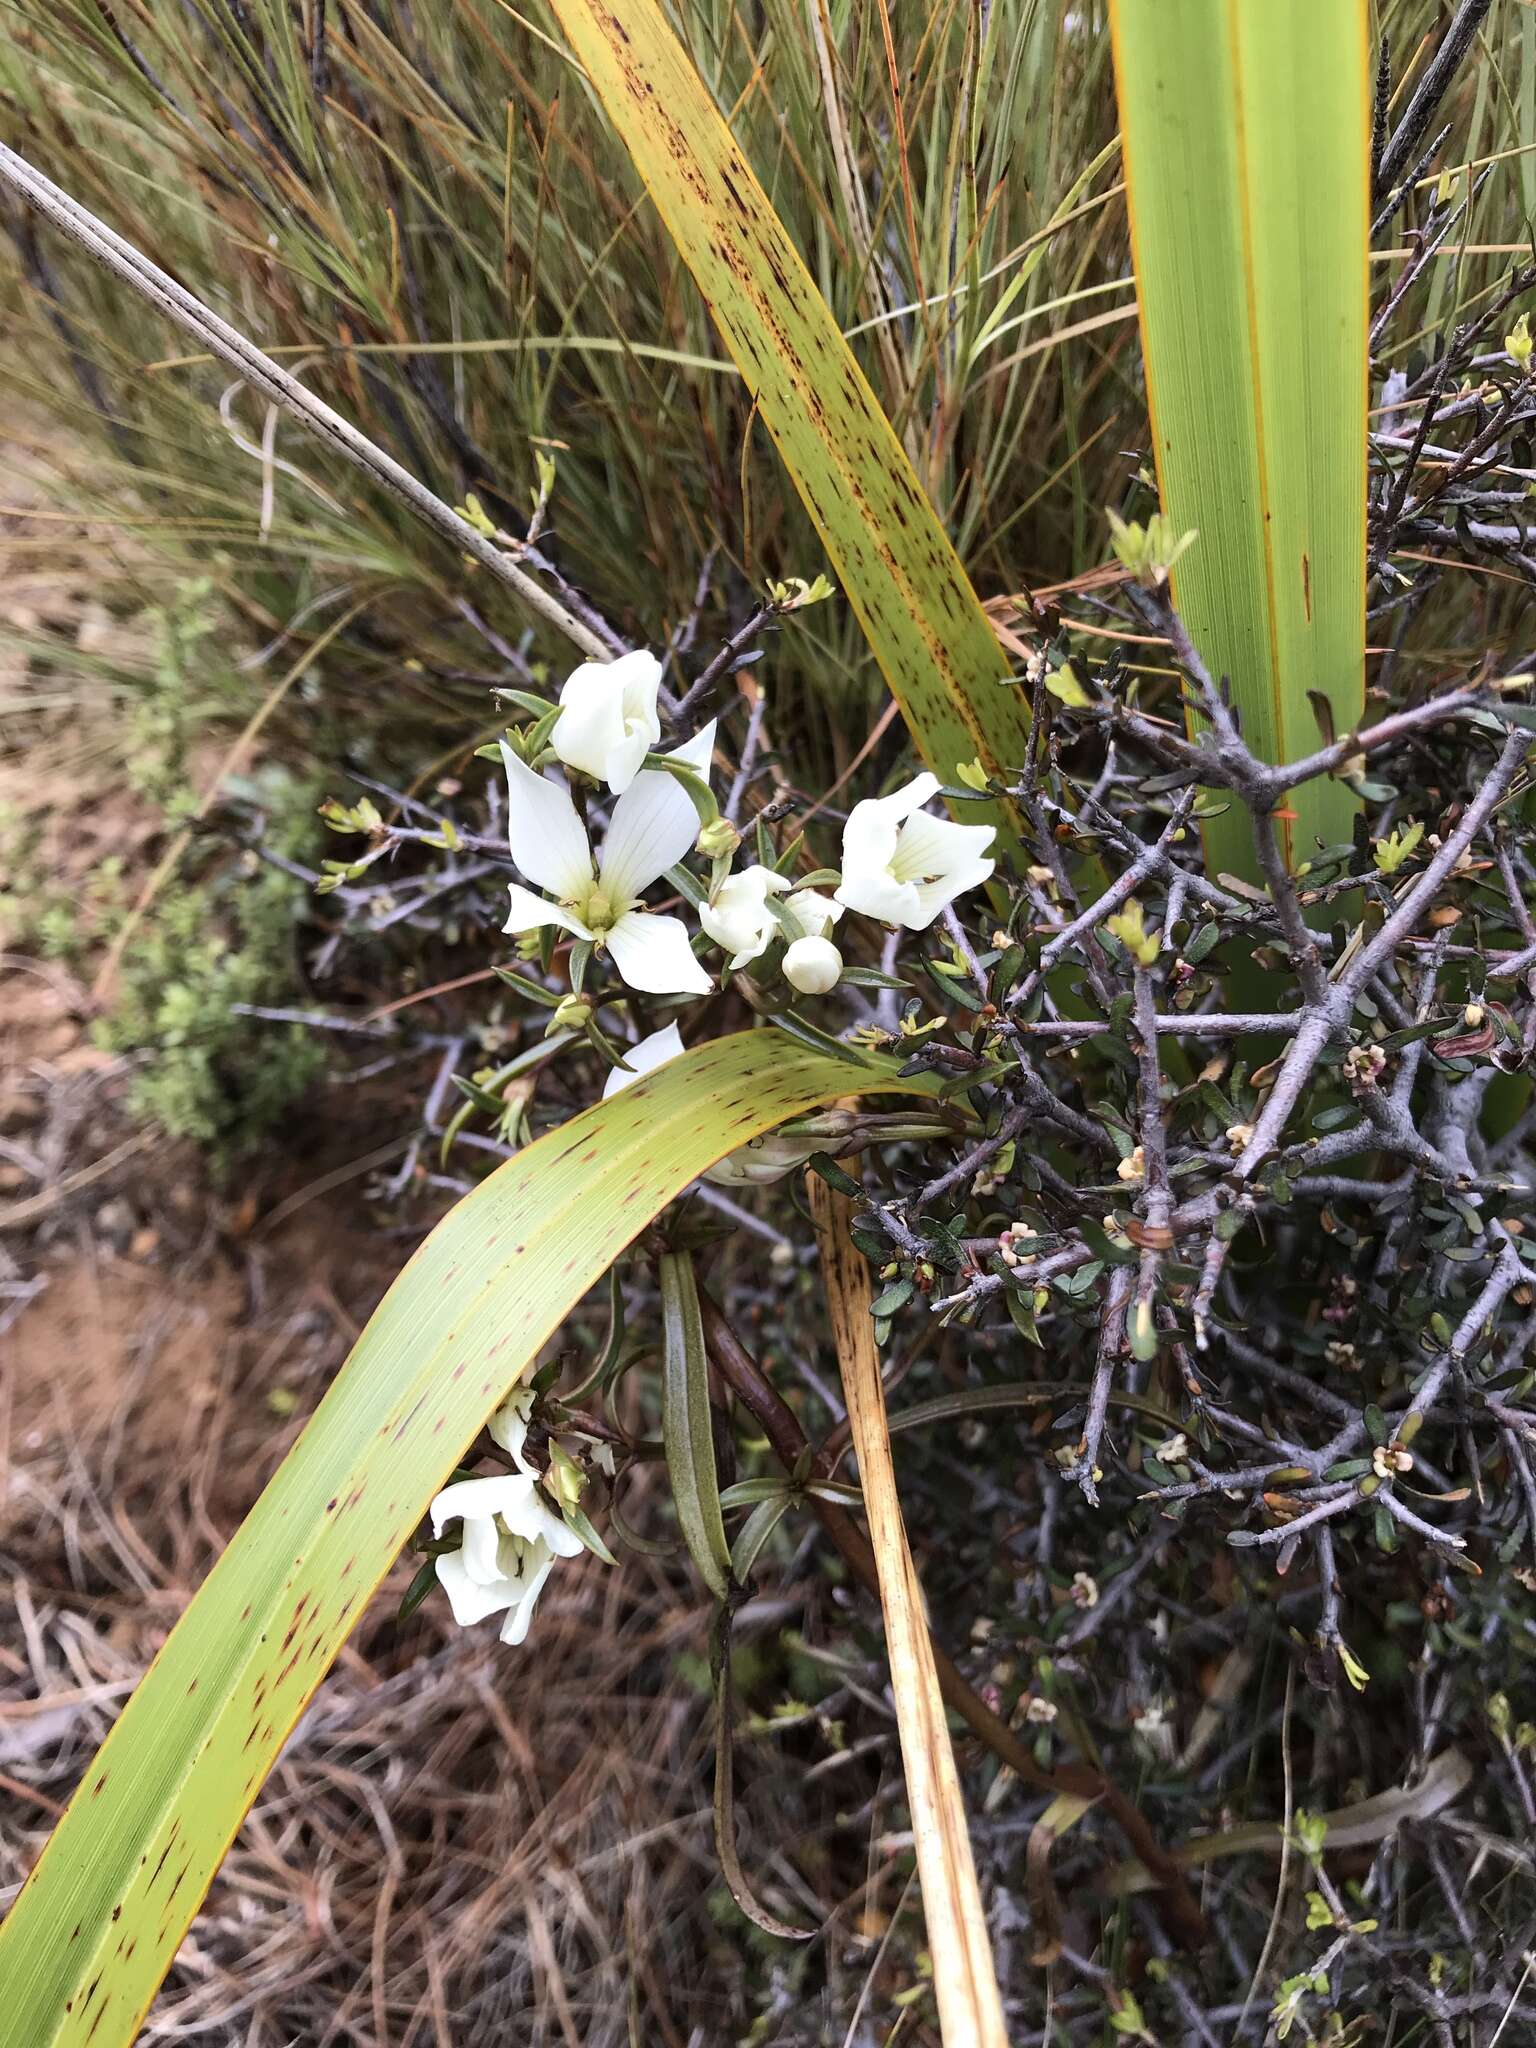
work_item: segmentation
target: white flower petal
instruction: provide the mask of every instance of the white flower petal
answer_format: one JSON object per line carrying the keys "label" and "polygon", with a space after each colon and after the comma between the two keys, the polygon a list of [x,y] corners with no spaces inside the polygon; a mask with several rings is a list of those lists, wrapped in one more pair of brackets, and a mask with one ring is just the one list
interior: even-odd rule
{"label": "white flower petal", "polygon": [[844,905],[814,889],[807,888],[794,891],[786,898],[785,907],[808,937],[824,937],[828,929],[839,921],[844,913]]}
{"label": "white flower petal", "polygon": [[641,769],[659,736],[659,725],[656,731],[631,724],[623,736],[608,750],[605,780],[616,795],[628,789]]}
{"label": "white flower petal", "polygon": [[917,884],[916,891],[919,901],[919,916],[908,927],[915,930],[927,929],[948,905],[958,897],[988,880],[996,864],[990,859],[982,859],[956,869],[934,880]]}
{"label": "white flower petal", "polygon": [[668,752],[671,757],[693,768],[706,782],[710,780],[711,769],[717,726],[717,720],[711,720],[689,740]]}
{"label": "white flower petal", "polygon": [[990,877],[995,863],[983,857],[996,832],[992,826],[966,826],[926,814],[918,807],[937,791],[937,778],[925,773],[891,796],[856,805],[843,832],[843,878],[835,896],[840,905],[915,930],[926,929],[953,898]]}
{"label": "white flower petal", "polygon": [[609,754],[625,733],[621,690],[610,685],[610,664],[593,662],[580,665],[567,680],[560,693],[560,711],[549,734],[550,743],[561,762],[600,781],[605,779]]}
{"label": "white flower petal", "polygon": [[532,1408],[535,1397],[532,1388],[516,1387],[488,1421],[487,1428],[494,1442],[511,1456],[520,1473],[533,1477],[537,1476],[523,1456]]}
{"label": "white flower petal", "polygon": [[747,1142],[705,1172],[702,1179],[722,1187],[749,1187],[773,1184],[805,1164],[812,1155],[825,1147],[825,1138],[803,1136],[781,1131],[769,1133]]}
{"label": "white flower petal", "polygon": [[733,956],[728,963],[733,973],[760,956],[765,950],[779,927],[767,904],[768,896],[787,892],[789,883],[767,866],[756,864],[728,877],[699,910],[700,923],[707,935]]}
{"label": "white flower petal", "polygon": [[618,974],[630,988],[651,994],[710,993],[715,983],[692,954],[686,925],[678,918],[630,910],[606,934],[605,942]]}
{"label": "white flower petal", "polygon": [[470,1626],[485,1618],[506,1608],[518,1594],[516,1583],[500,1580],[491,1585],[482,1584],[469,1577],[462,1551],[437,1556],[435,1563],[436,1576],[448,1596],[455,1621],[461,1626]]}
{"label": "white flower petal", "polygon": [[677,1024],[673,1022],[650,1034],[623,1052],[628,1067],[616,1067],[609,1072],[602,1096],[607,1099],[682,1053],[684,1049]]}
{"label": "white flower petal", "polygon": [[600,885],[614,904],[629,904],[639,898],[667,869],[682,859],[692,849],[699,832],[698,814],[690,797],[675,779],[661,770],[643,771],[615,802],[600,858]]}
{"label": "white flower petal", "polygon": [[647,650],[637,650],[614,661],[582,663],[570,676],[561,690],[561,712],[551,732],[550,742],[559,759],[608,784],[616,794],[627,788],[661,733],[656,709],[662,664]]}
{"label": "white flower petal", "polygon": [[495,1517],[467,1518],[462,1521],[461,1555],[468,1578],[479,1585],[492,1586],[505,1576],[501,1564],[502,1531]]}
{"label": "white flower petal", "polygon": [[866,799],[855,805],[846,822],[843,835],[845,880],[850,866],[857,870],[888,864],[893,852],[899,825],[933,796],[939,786],[936,776],[926,772],[915,777],[908,785],[884,798]]}
{"label": "white flower petal", "polygon": [[843,880],[836,892],[836,900],[846,908],[890,924],[909,925],[922,912],[917,884],[898,883],[884,867],[856,873],[845,866]]}
{"label": "white flower petal", "polygon": [[537,895],[516,883],[508,884],[509,915],[502,929],[505,934],[517,935],[552,924],[560,927],[583,939],[592,940],[595,934],[579,918],[563,907]]}
{"label": "white flower petal", "polygon": [[517,1569],[518,1543],[526,1546],[546,1545],[556,1555],[576,1555],[584,1546],[560,1516],[547,1505],[545,1499],[536,1489],[530,1488],[527,1497],[512,1509],[501,1514],[500,1521],[508,1533],[502,1554],[506,1569]]}
{"label": "white flower petal", "polygon": [[501,745],[508,781],[508,831],[511,856],[522,874],[558,899],[579,900],[592,885],[592,859],[587,835],[565,785],[531,770],[503,740]]}
{"label": "white flower petal", "polygon": [[842,955],[835,944],[822,936],[807,936],[792,943],[785,952],[782,964],[785,977],[795,989],[808,994],[822,994],[833,988],[841,977],[843,966]]}
{"label": "white flower petal", "polygon": [[551,1514],[543,1539],[556,1557],[569,1558],[582,1554],[586,1547],[581,1538],[557,1515]]}
{"label": "white flower petal", "polygon": [[900,828],[892,870],[899,880],[921,881],[938,878],[963,865],[969,865],[984,857],[996,834],[993,826],[968,826],[921,812],[909,818]]}
{"label": "white flower petal", "polygon": [[516,1596],[510,1604],[500,1631],[500,1641],[509,1646],[519,1646],[526,1638],[537,1601],[554,1563],[554,1556],[547,1555],[519,1584]]}
{"label": "white flower petal", "polygon": [[455,1482],[439,1492],[431,1502],[429,1511],[434,1533],[439,1536],[449,1520],[486,1521],[498,1514],[519,1514],[535,1489],[532,1477],[519,1473],[492,1476]]}

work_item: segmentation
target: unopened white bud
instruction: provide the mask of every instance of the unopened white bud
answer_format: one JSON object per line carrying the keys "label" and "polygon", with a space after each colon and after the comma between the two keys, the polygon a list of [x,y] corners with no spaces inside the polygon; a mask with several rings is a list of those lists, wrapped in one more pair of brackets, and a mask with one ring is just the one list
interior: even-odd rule
{"label": "unopened white bud", "polygon": [[842,974],[843,960],[838,947],[826,938],[806,936],[794,941],[786,950],[782,963],[785,977],[795,989],[805,994],[823,994],[834,988]]}

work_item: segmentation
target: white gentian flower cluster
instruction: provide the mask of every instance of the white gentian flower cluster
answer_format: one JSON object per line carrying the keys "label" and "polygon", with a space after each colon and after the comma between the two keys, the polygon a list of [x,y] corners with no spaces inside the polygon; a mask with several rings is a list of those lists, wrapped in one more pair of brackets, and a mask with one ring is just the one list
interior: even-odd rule
{"label": "white gentian flower cluster", "polygon": [[448,1596],[456,1623],[465,1627],[504,1610],[500,1640],[514,1646],[526,1639],[535,1604],[557,1557],[577,1556],[585,1546],[561,1518],[546,1505],[537,1488],[538,1475],[523,1456],[533,1394],[521,1388],[506,1401],[489,1423],[490,1435],[512,1457],[516,1472],[455,1482],[437,1494],[429,1508],[434,1535],[440,1538],[447,1523],[457,1520],[462,1526],[461,1548],[436,1557],[435,1572]]}
{"label": "white gentian flower cluster", "polygon": [[[715,883],[698,912],[703,934],[723,950],[729,973],[744,970],[784,939],[780,968],[790,986],[803,994],[828,993],[843,976],[843,957],[831,934],[847,911],[911,930],[926,930],[955,898],[990,877],[992,828],[959,826],[922,809],[939,788],[936,776],[921,773],[898,792],[856,804],[844,828],[841,873],[830,897],[758,862],[730,871],[737,835],[720,820],[700,831],[698,808],[678,777],[645,763],[660,745],[660,661],[643,649],[611,661],[582,663],[565,681],[547,743],[561,765],[606,787],[613,799],[600,846],[594,848],[566,781],[532,766],[505,740],[501,748],[508,782],[510,852],[525,881],[511,884],[506,933],[519,936],[555,925],[604,952],[630,989],[659,996],[707,995],[716,983],[695,955],[685,921],[644,908],[645,893],[696,846],[715,857]],[[461,1626],[502,1613],[501,1641],[523,1643],[537,1599],[557,1558],[578,1555],[583,1541],[548,1503],[524,1452],[533,1395],[520,1389],[503,1404],[488,1426],[516,1470],[449,1484],[430,1503],[434,1535],[457,1521],[461,1545],[436,1557],[435,1570]],[[754,1141],[711,1171],[725,1186],[748,1186],[780,1177],[846,1131],[848,1112],[831,1112],[820,1120]],[[631,1045],[606,1081],[606,1099],[685,1050],[675,1021]],[[708,787],[715,737],[713,722],[669,756]]]}
{"label": "white gentian flower cluster", "polygon": [[[693,952],[685,922],[644,909],[643,894],[699,842],[698,812],[675,776],[643,764],[659,743],[660,661],[642,649],[613,661],[583,663],[566,680],[548,742],[561,764],[606,785],[615,798],[603,844],[595,853],[565,783],[533,769],[503,741],[509,792],[509,840],[515,864],[538,891],[513,883],[506,932],[520,935],[553,924],[605,950],[622,980],[638,992],[660,995],[706,994],[715,983]],[[844,827],[841,875],[831,897],[757,862],[724,874],[729,855],[716,862],[716,883],[698,912],[703,934],[723,950],[729,973],[750,967],[781,937],[786,943],[779,966],[789,986],[804,994],[826,994],[843,976],[843,957],[831,934],[846,910],[913,931],[927,930],[952,901],[991,877],[993,827],[959,825],[923,809],[940,787],[936,776],[925,772],[891,795],[857,803]],[[713,722],[670,756],[708,783],[715,731]],[[633,1050],[653,1066],[682,1048],[671,1025]]]}

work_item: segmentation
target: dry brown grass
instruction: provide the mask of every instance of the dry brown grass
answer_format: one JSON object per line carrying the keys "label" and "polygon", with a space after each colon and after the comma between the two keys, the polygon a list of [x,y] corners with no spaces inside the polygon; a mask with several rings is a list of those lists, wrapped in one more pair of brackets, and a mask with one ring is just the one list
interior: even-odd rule
{"label": "dry brown grass", "polygon": [[[146,2039],[258,2043],[566,2042],[584,2045],[728,2037],[740,2009],[711,1935],[707,1727],[700,1697],[676,1681],[678,1653],[700,1648],[700,1616],[657,1568],[636,1560],[621,1574],[572,1570],[549,1593],[524,1656],[452,1628],[434,1603],[402,1629],[393,1616],[410,1567],[395,1573],[305,1718],[239,1838],[149,2023]],[[142,1187],[110,1197],[160,1236],[153,1262],[118,1256],[77,1212],[39,1266],[47,1283],[14,1331],[9,1441],[0,1511],[0,1558],[11,1596],[0,1630],[0,1869],[8,1898],[127,1694],[346,1350],[352,1318],[381,1280],[379,1257],[332,1223],[268,1243],[216,1239],[179,1253]]]}

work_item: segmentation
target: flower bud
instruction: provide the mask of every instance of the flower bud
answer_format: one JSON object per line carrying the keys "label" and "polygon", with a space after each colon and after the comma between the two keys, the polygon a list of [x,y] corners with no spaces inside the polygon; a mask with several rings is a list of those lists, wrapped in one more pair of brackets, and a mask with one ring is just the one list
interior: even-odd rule
{"label": "flower bud", "polygon": [[587,998],[573,994],[564,998],[554,1010],[551,1020],[551,1029],[583,1031],[592,1017],[593,1005]]}
{"label": "flower bud", "polygon": [[708,858],[733,858],[741,844],[741,834],[726,818],[718,816],[701,828],[696,843],[696,850]]}
{"label": "flower bud", "polygon": [[841,977],[843,962],[840,950],[829,940],[822,937],[804,937],[793,942],[786,950],[783,961],[783,972],[792,987],[805,994],[822,994],[832,989]]}

